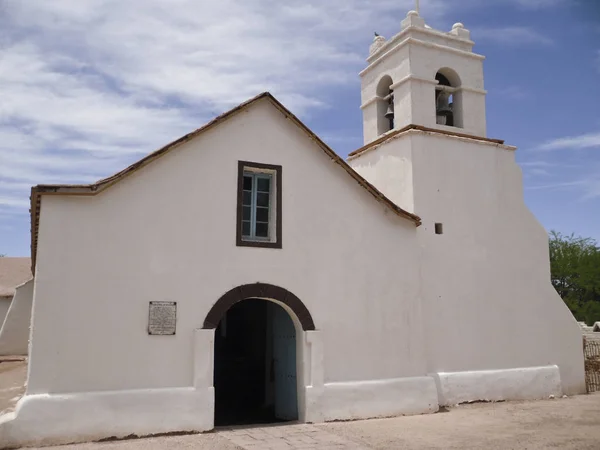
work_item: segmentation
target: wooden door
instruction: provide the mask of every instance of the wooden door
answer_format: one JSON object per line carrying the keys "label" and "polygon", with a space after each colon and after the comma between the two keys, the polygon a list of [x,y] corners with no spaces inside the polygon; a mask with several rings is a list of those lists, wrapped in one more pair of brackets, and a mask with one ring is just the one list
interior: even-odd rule
{"label": "wooden door", "polygon": [[282,420],[297,420],[298,416],[297,391],[296,344],[296,332],[294,324],[288,313],[282,307],[278,306],[273,310],[273,346],[275,393],[275,418]]}

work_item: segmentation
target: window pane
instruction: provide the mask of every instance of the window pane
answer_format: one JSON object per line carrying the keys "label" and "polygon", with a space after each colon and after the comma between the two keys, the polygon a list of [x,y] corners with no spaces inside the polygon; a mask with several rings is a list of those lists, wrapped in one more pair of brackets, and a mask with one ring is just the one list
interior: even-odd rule
{"label": "window pane", "polygon": [[264,237],[264,238],[268,237],[268,223],[257,222],[256,225],[256,237]]}
{"label": "window pane", "polygon": [[267,193],[257,193],[257,206],[269,207],[269,194]]}
{"label": "window pane", "polygon": [[250,221],[243,221],[242,224],[242,235],[246,237],[246,236],[250,236]]}
{"label": "window pane", "polygon": [[242,208],[241,221],[241,233],[244,240],[269,241],[269,236],[272,232],[270,225],[271,207],[271,200],[270,196],[272,192],[275,174],[260,172],[254,172],[251,168],[246,168],[243,172],[241,205],[238,205]]}
{"label": "window pane", "polygon": [[243,202],[242,200],[243,205],[247,205],[250,206],[251,204],[251,191],[244,191],[243,194]]}
{"label": "window pane", "polygon": [[268,222],[269,220],[269,209],[267,208],[262,207],[258,207],[256,211],[256,221],[259,222]]}
{"label": "window pane", "polygon": [[248,190],[249,192],[252,188],[252,176],[248,175],[244,175],[243,186],[243,190]]}
{"label": "window pane", "polygon": [[264,178],[260,177],[262,178],[257,178],[257,190],[263,192],[269,192],[270,190],[270,178]]}
{"label": "window pane", "polygon": [[251,207],[249,206],[244,206],[243,209],[243,215],[242,219],[245,221],[250,221],[251,219]]}

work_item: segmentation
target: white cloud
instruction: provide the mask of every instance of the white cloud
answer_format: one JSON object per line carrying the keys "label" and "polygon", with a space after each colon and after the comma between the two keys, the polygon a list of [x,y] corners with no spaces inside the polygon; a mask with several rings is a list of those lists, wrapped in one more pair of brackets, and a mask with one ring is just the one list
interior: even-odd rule
{"label": "white cloud", "polygon": [[534,176],[548,176],[550,175],[550,171],[546,169],[538,168],[531,168],[527,170],[527,172],[528,174]]}
{"label": "white cloud", "polygon": [[523,8],[528,9],[541,9],[560,5],[564,4],[569,0],[510,0],[514,3]]}
{"label": "white cloud", "polygon": [[17,208],[23,209],[29,207],[29,201],[27,197],[6,195],[0,195],[0,211],[9,211],[13,208]]}
{"label": "white cloud", "polygon": [[523,168],[523,172],[527,175],[532,177],[549,176],[554,168],[556,168],[557,164],[546,161],[540,160],[530,161],[520,162],[519,165]]}
{"label": "white cloud", "polygon": [[473,38],[478,41],[486,41],[495,42],[500,44],[513,45],[531,44],[546,45],[551,45],[554,41],[547,36],[530,27],[518,26],[508,26],[504,27],[475,27],[471,30]]}
{"label": "white cloud", "polygon": [[[8,2],[13,21],[35,35],[44,34],[44,40],[49,39],[52,53],[60,48],[63,58],[51,57],[58,62],[80,71],[77,78],[86,77],[86,85],[102,85],[106,80],[137,102],[149,97],[156,101],[168,101],[170,96],[184,103],[219,109],[227,108],[264,90],[271,89],[283,97],[293,95],[295,109],[311,106],[320,101],[313,90],[318,86],[355,80],[356,74],[347,67],[362,67],[367,48],[359,54],[352,45],[375,23],[388,21],[383,13],[394,11],[397,18],[403,2],[384,0],[380,2],[351,0],[293,2],[224,0],[218,2],[175,0],[168,3],[158,0],[141,2],[101,1],[83,2],[66,0],[50,2],[49,1]],[[45,51],[49,46],[40,41]],[[375,18],[382,14],[385,20]]]}
{"label": "white cloud", "polygon": [[519,100],[524,99],[530,96],[530,93],[521,86],[512,85],[510,86],[503,87],[494,92],[501,98],[507,98],[513,100]]}
{"label": "white cloud", "polygon": [[[22,212],[28,202],[29,186],[40,183],[68,183],[91,182],[119,170],[139,157],[196,128],[219,113],[267,89],[302,118],[317,108],[328,108],[333,100],[329,89],[358,82],[357,74],[364,66],[373,30],[389,36],[399,31],[399,22],[414,5],[414,0],[251,0],[169,0],[85,0],[2,0],[0,9],[0,209]],[[458,4],[442,0],[429,0],[422,5],[423,14],[431,24],[446,20],[449,11],[454,16]],[[516,27],[505,29],[501,39],[545,43],[544,36]],[[497,34],[482,29],[474,38],[498,39]],[[501,0],[517,2],[527,7],[526,0]]]}
{"label": "white cloud", "polygon": [[528,170],[528,173],[536,177],[543,176],[549,176],[550,174],[550,172],[548,170],[544,169],[538,169],[534,168]]}
{"label": "white cloud", "polygon": [[584,191],[584,195],[583,200],[594,199],[600,199],[600,177],[594,177],[596,178],[591,178],[584,180],[583,185]]}
{"label": "white cloud", "polygon": [[575,169],[580,171],[585,169],[587,167],[581,163],[568,163],[563,161],[557,162],[551,162],[543,160],[534,160],[530,161],[519,162],[519,165],[528,171],[531,170],[543,170],[548,172],[557,171],[564,171],[564,169]]}
{"label": "white cloud", "polygon": [[535,190],[559,190],[574,189],[580,192],[580,197],[578,198],[582,201],[600,199],[600,177],[595,174],[586,176],[577,180],[538,185],[533,185],[528,187],[528,189]]}
{"label": "white cloud", "polygon": [[[530,185],[527,189],[538,190],[571,190],[577,192],[579,201],[595,200],[600,198],[600,163],[592,161],[583,166],[559,162],[548,163],[544,161],[532,161],[531,164],[521,163],[527,167],[545,170],[554,168],[561,169],[553,173],[553,181],[545,184]],[[569,171],[565,172],[564,168],[576,168],[576,171]],[[565,173],[571,173],[570,177],[565,179]]]}
{"label": "white cloud", "polygon": [[[25,208],[28,203],[29,185],[41,183],[90,182],[119,170],[139,157],[196,128],[217,114],[265,90],[269,90],[301,117],[316,108],[326,108],[332,99],[327,94],[330,87],[357,82],[357,74],[364,66],[373,30],[398,32],[400,21],[413,4],[413,0],[293,0],[284,2],[273,0],[218,0],[125,1],[117,0],[3,0],[0,9],[0,210]],[[450,8],[443,0],[431,0],[424,9],[433,21]]]}
{"label": "white cloud", "polygon": [[534,161],[528,161],[519,163],[520,165],[524,167],[537,168],[547,168],[554,167],[558,164],[546,161],[540,160],[536,160]]}
{"label": "white cloud", "polygon": [[570,137],[558,138],[547,142],[538,147],[538,149],[543,150],[575,149],[600,148],[600,132],[594,132]]}

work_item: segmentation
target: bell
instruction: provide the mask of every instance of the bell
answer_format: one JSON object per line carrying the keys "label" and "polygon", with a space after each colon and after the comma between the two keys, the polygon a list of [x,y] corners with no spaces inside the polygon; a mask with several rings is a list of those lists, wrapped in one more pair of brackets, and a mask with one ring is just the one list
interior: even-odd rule
{"label": "bell", "polygon": [[436,123],[442,125],[451,125],[453,117],[453,113],[451,109],[452,108],[441,108],[443,109],[438,109],[436,112]]}
{"label": "bell", "polygon": [[393,119],[394,117],[394,110],[393,103],[390,103],[384,116],[388,119]]}
{"label": "bell", "polygon": [[436,115],[440,116],[441,115],[447,116],[452,114],[452,107],[450,106],[445,106],[437,108],[436,113]]}
{"label": "bell", "polygon": [[452,109],[449,103],[450,97],[451,96],[447,93],[442,91],[443,92],[438,92],[438,94],[436,100],[436,110],[439,111],[452,111]]}
{"label": "bell", "polygon": [[439,92],[437,97],[436,114],[436,123],[441,125],[445,125],[449,124],[452,120],[453,111],[452,104],[449,104],[449,95],[444,92]]}
{"label": "bell", "polygon": [[436,123],[442,125],[452,125],[453,123],[453,112],[451,107],[449,106],[445,106],[447,107],[438,108],[436,112]]}

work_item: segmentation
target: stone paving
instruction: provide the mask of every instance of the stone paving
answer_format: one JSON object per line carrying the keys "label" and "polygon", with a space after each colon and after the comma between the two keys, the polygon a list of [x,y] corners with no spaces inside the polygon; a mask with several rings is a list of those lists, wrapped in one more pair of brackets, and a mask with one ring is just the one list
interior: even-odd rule
{"label": "stone paving", "polygon": [[291,425],[284,425],[237,429],[220,430],[218,434],[241,448],[251,450],[364,450],[369,449],[354,442],[311,425],[303,424],[295,424]]}

